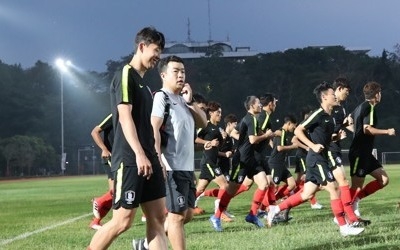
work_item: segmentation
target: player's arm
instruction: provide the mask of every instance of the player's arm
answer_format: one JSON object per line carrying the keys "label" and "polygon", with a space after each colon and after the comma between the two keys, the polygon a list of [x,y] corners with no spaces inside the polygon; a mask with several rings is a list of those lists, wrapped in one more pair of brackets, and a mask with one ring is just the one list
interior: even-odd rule
{"label": "player's arm", "polygon": [[101,138],[101,134],[103,131],[100,126],[95,126],[91,132],[91,135],[94,141],[98,147],[102,150],[101,157],[103,158],[107,158],[111,156],[111,152],[108,149],[104,143],[102,136]]}
{"label": "player's arm", "polygon": [[298,136],[293,136],[291,141],[293,145],[294,143],[296,146],[301,148],[307,151],[309,150],[309,147],[301,142],[297,137]]}
{"label": "player's arm", "polygon": [[141,175],[150,177],[152,173],[152,168],[151,164],[149,160],[145,154],[138,137],[136,128],[131,114],[132,110],[132,104],[119,104],[117,107],[119,115],[119,122],[121,125],[122,130],[126,140],[134,152],[136,157],[136,161],[138,169],[138,174]]}
{"label": "player's arm", "polygon": [[381,129],[375,128],[369,125],[364,125],[364,133],[366,134],[375,136],[376,135],[384,135],[395,136],[395,129],[393,128],[385,129]]}
{"label": "player's arm", "polygon": [[315,152],[317,153],[321,152],[324,148],[323,145],[319,144],[315,144],[309,139],[308,138],[305,133],[306,129],[302,124],[301,124],[297,126],[294,132],[295,136],[307,146]]}

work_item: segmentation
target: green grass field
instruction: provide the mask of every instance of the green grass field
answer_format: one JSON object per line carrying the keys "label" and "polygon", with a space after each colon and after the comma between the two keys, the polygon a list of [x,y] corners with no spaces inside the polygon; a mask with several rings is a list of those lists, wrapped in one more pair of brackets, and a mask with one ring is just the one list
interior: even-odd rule
{"label": "green grass field", "polygon": [[[233,223],[223,223],[224,233],[215,233],[208,221],[209,215],[213,208],[214,200],[210,198],[203,198],[199,205],[207,211],[206,215],[196,216],[193,221],[186,225],[187,243],[188,249],[296,249],[300,250],[317,249],[400,249],[400,212],[397,207],[400,200],[400,165],[385,167],[391,179],[389,186],[361,202],[360,206],[363,217],[370,219],[372,223],[361,236],[341,238],[337,226],[333,223],[327,193],[322,191],[317,194],[318,201],[325,206],[323,210],[311,210],[308,202],[292,210],[293,220],[286,224],[281,224],[271,228],[265,228],[259,229],[252,225],[245,222],[244,218],[248,211],[254,188],[250,191],[244,193],[232,200],[229,211],[237,216]],[[66,177],[10,181],[0,181],[0,249],[14,250],[29,249],[85,249],[95,231],[88,228],[91,217],[91,198],[106,191],[107,187],[106,176],[83,177]],[[133,227],[118,238],[109,249],[131,249],[131,239],[144,236],[145,227],[137,214]],[[111,217],[106,217],[105,222]]]}

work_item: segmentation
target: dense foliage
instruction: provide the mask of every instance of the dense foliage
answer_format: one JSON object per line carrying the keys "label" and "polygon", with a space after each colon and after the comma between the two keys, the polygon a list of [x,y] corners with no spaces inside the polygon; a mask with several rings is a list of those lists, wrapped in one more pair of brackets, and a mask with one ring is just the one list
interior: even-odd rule
{"label": "dense foliage", "polygon": [[[291,49],[284,52],[261,54],[241,60],[220,57],[219,53],[211,53],[209,57],[184,61],[186,65],[187,80],[197,92],[201,93],[209,100],[216,100],[222,104],[224,114],[235,113],[239,118],[244,115],[243,101],[247,95],[257,95],[267,92],[274,92],[279,98],[278,107],[274,116],[275,125],[279,126],[283,116],[288,113],[298,114],[302,107],[309,105],[317,107],[317,102],[312,93],[313,88],[322,81],[332,82],[337,76],[346,76],[351,82],[352,92],[346,105],[350,111],[359,103],[363,101],[362,88],[365,82],[373,80],[383,85],[382,102],[378,107],[380,127],[396,127],[400,122],[400,115],[396,108],[400,106],[400,80],[399,45],[392,54],[383,50],[382,57],[371,57],[365,54],[347,51],[342,47]],[[61,149],[60,92],[60,72],[49,64],[39,61],[31,68],[25,70],[19,65],[8,65],[0,61],[0,101],[1,105],[0,140],[0,176],[31,174],[56,173],[60,172],[59,161]],[[102,73],[92,72],[83,72],[77,69],[72,69],[63,75],[64,87],[64,106],[65,150],[67,154],[67,173],[72,174],[92,172],[91,166],[98,163],[98,157],[93,157],[93,151],[80,150],[94,144],[90,136],[91,129],[103,119],[110,111],[109,104],[108,87],[114,71],[130,60],[131,54],[118,61],[107,61],[107,72]],[[377,146],[380,151],[399,151],[399,137],[391,138],[377,138]],[[145,76],[152,89],[161,88],[161,83],[156,70],[152,70]],[[24,146],[33,141],[40,141],[40,145],[33,143],[28,151]],[[13,153],[8,152],[6,148],[13,148]],[[78,152],[83,154],[78,162]]]}

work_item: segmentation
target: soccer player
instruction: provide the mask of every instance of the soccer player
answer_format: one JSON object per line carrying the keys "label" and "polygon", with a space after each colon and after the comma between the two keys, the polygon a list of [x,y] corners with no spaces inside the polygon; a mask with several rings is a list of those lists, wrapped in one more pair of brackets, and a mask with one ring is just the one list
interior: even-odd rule
{"label": "soccer player", "polygon": [[[162,92],[157,92],[154,97],[153,108],[151,115],[151,122],[153,127],[155,138],[155,146],[161,162],[165,166],[166,172],[167,208],[168,213],[165,225],[165,229],[173,249],[186,249],[186,242],[185,237],[184,224],[189,222],[192,218],[195,199],[196,189],[194,182],[194,143],[195,127],[204,128],[207,124],[206,113],[200,108],[192,97],[192,90],[189,84],[185,82],[186,75],[183,61],[180,57],[174,56],[169,56],[159,61],[158,68],[163,84]],[[165,147],[161,147],[161,143],[159,130],[162,126],[166,101],[164,97],[165,92],[168,96],[168,102],[170,102],[169,116],[165,124],[165,131],[168,136],[168,142]],[[216,111],[220,111],[217,107]]]}
{"label": "soccer player", "polygon": [[[220,166],[218,165],[219,147],[223,143],[224,139],[222,134],[218,125],[221,120],[221,113],[222,115],[221,105],[216,102],[212,101],[208,103],[207,110],[209,120],[206,127],[198,132],[195,142],[204,145],[203,155],[200,164],[201,170],[198,182],[197,180],[196,193],[196,197],[197,198],[205,192],[205,190],[211,181],[214,181],[219,187],[217,194],[218,199],[220,199],[223,192],[228,187],[228,182]],[[228,151],[220,154],[224,154],[226,158],[231,158],[232,152]],[[229,221],[233,220],[232,219],[223,214],[223,219]],[[196,204],[199,201],[196,199]]]}
{"label": "soccer player", "polygon": [[155,249],[168,249],[167,239],[164,231],[165,213],[165,196],[166,192],[164,183],[163,172],[154,145],[154,135],[150,120],[152,105],[152,93],[143,78],[146,71],[154,67],[159,60],[161,52],[165,44],[164,34],[151,27],[146,27],[138,32],[135,39],[135,53],[130,62],[115,74],[110,87],[111,104],[114,132],[114,142],[112,150],[112,171],[116,171],[114,182],[113,211],[112,219],[101,227],[94,235],[88,248],[92,250],[105,249],[122,233],[129,229],[135,216],[139,203],[147,216],[146,227],[146,233],[150,248]]}
{"label": "soccer player", "polygon": [[346,178],[345,170],[342,161],[341,147],[340,142],[347,136],[343,130],[347,127],[352,125],[352,119],[347,114],[345,107],[344,108],[343,103],[347,98],[350,91],[350,87],[346,78],[342,77],[337,77],[332,85],[335,92],[337,103],[333,108],[332,115],[335,122],[335,127],[334,134],[342,134],[342,138],[339,138],[329,144],[329,152],[328,152],[330,167],[331,165],[332,172],[338,185],[341,200],[347,217],[347,221],[353,226],[365,226],[371,222],[357,217],[353,210],[349,183]]}
{"label": "soccer player", "polygon": [[[307,153],[309,149],[307,146],[297,139],[298,138],[294,135],[292,138],[292,143],[297,145],[297,148],[295,156],[295,163],[296,183],[296,187],[294,191],[294,192],[298,192],[299,190],[303,188],[305,179],[306,165],[306,159]],[[322,209],[323,207],[317,200],[315,196],[315,194],[310,200],[312,210],[313,209]],[[312,113],[312,111],[309,107],[305,107],[302,111],[300,117],[302,117],[303,121],[307,119]]]}
{"label": "soccer player", "polygon": [[280,132],[280,135],[276,135],[273,140],[273,149],[270,157],[268,161],[268,164],[271,170],[271,174],[273,182],[278,186],[282,180],[284,182],[287,184],[278,188],[278,191],[276,195],[276,199],[278,199],[289,196],[291,192],[296,186],[295,180],[292,175],[288,169],[285,165],[285,161],[288,151],[298,148],[296,144],[291,144],[287,136],[287,132],[292,133],[296,127],[297,123],[296,119],[293,115],[288,115],[284,117],[284,123]]}
{"label": "soccer player", "polygon": [[[342,202],[339,197],[338,191],[336,189],[333,175],[329,166],[328,159],[328,147],[334,132],[334,121],[331,112],[334,105],[336,105],[336,100],[334,91],[330,84],[324,82],[315,88],[314,92],[321,107],[317,110],[306,120],[295,129],[295,135],[306,145],[310,148],[307,155],[306,162],[307,167],[306,174],[306,180],[303,190],[289,197],[277,206],[271,205],[269,211],[267,218],[268,225],[272,226],[273,219],[278,212],[297,206],[309,199],[318,191],[321,184],[330,194],[332,212],[337,219],[340,228],[340,232],[342,236],[357,235],[364,231],[364,228],[358,228],[352,227],[346,223]],[[310,138],[306,135],[307,130]]]}
{"label": "soccer player", "polygon": [[235,195],[240,185],[246,176],[253,179],[258,187],[253,197],[252,205],[248,214],[245,219],[246,221],[262,228],[265,225],[255,216],[268,187],[268,181],[265,173],[263,167],[258,165],[254,155],[254,145],[269,138],[269,134],[259,133],[257,122],[255,115],[261,112],[261,107],[260,100],[254,96],[248,96],[244,103],[247,113],[240,122],[235,130],[231,134],[232,137],[238,140],[238,146],[233,158],[231,180],[226,191],[222,194],[218,209],[210,218],[210,221],[213,227],[217,231],[222,231],[221,220],[221,215],[228,205],[233,196]]}
{"label": "soccer player", "polygon": [[[271,173],[266,157],[270,154],[271,149],[272,145],[271,139],[276,135],[272,130],[272,125],[270,117],[275,110],[277,106],[277,99],[274,94],[270,93],[266,93],[260,97],[260,102],[262,106],[262,111],[256,115],[257,119],[258,126],[263,133],[268,135],[270,137],[260,142],[255,146],[255,158],[259,165],[263,166],[269,185],[260,205],[259,210],[257,215],[260,217],[265,215],[265,209],[271,204],[275,204],[276,199],[275,196],[275,186],[272,180]],[[249,190],[253,183],[253,180],[247,177],[246,177],[244,181],[239,188],[236,195],[237,195],[245,191]]]}
{"label": "soccer player", "polygon": [[[105,171],[108,177],[108,184],[109,188],[107,192],[101,196],[93,199],[93,211],[94,217],[90,223],[89,227],[95,230],[100,229],[101,225],[100,221],[107,215],[112,206],[112,200],[114,180],[113,174],[111,171],[111,155],[113,139],[112,115],[110,113],[100,124],[94,127],[91,133],[92,138],[98,147],[102,150],[101,155],[102,159],[105,161],[104,166]],[[101,135],[103,132],[103,138]]]}
{"label": "soccer player", "polygon": [[[369,82],[363,86],[363,90],[365,101],[358,106],[352,113],[354,125],[354,137],[351,144],[349,152],[351,183],[351,189],[354,197],[353,200],[353,208],[356,214],[360,216],[358,205],[360,200],[372,194],[388,185],[389,181],[389,177],[383,167],[379,162],[372,154],[375,136],[380,135],[384,135],[395,136],[395,128],[381,129],[377,128],[378,120],[378,116],[375,107],[381,100],[381,85],[376,82]],[[366,175],[370,175],[375,179],[363,187]]]}

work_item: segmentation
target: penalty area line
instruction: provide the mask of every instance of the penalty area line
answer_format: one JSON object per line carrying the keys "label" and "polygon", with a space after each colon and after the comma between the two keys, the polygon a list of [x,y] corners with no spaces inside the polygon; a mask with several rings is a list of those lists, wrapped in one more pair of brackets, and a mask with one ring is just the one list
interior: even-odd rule
{"label": "penalty area line", "polygon": [[0,241],[0,246],[3,246],[11,243],[15,241],[25,239],[33,235],[59,227],[76,221],[89,216],[93,214],[92,213],[88,213],[83,215],[82,215],[53,225],[49,226],[33,231],[24,233],[13,238]]}

